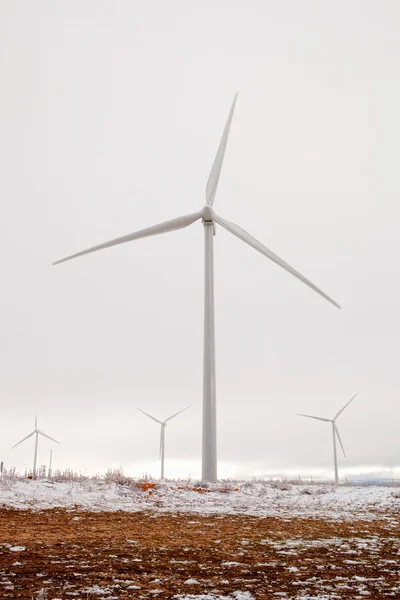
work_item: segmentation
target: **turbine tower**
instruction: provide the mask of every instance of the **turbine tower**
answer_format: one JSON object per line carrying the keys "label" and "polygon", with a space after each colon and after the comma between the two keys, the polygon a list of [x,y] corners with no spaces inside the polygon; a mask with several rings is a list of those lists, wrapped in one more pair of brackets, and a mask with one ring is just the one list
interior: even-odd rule
{"label": "turbine tower", "polygon": [[338,439],[342,449],[344,457],[346,457],[345,451],[341,440],[338,428],[336,424],[336,420],[345,409],[352,401],[357,395],[357,392],[336,414],[333,419],[329,419],[315,416],[307,415],[298,413],[298,416],[301,416],[318,420],[328,422],[332,424],[333,445],[334,461],[335,484],[339,485],[338,467],[337,452],[336,441],[336,437]]}
{"label": "turbine tower", "polygon": [[49,462],[48,473],[48,477],[49,479],[52,475],[52,448],[50,451]]}
{"label": "turbine tower", "polygon": [[34,431],[20,441],[11,448],[11,450],[29,438],[34,435],[36,435],[35,442],[34,456],[33,469],[33,479],[36,479],[37,454],[38,450],[38,439],[39,435],[41,435],[59,444],[59,442],[47,435],[37,428],[37,415],[35,418],[35,427]]}
{"label": "turbine tower", "polygon": [[164,480],[164,472],[165,450],[165,427],[167,426],[167,422],[169,421],[190,407],[188,406],[174,414],[169,417],[163,421],[161,421],[139,408],[138,410],[153,420],[161,425],[159,457],[161,461],[161,480]]}
{"label": "turbine tower", "polygon": [[53,263],[53,265],[93,252],[139,239],[169,232],[185,228],[198,220],[202,220],[205,235],[204,308],[204,342],[203,365],[203,405],[202,428],[202,479],[206,481],[217,481],[217,428],[216,403],[215,346],[214,307],[213,237],[217,224],[246,243],[289,272],[337,307],[341,308],[338,304],[296,270],[239,226],[221,217],[214,212],[213,207],[237,98],[236,93],[210,173],[206,188],[206,204],[200,211],[157,224],[89,248],[66,257]]}

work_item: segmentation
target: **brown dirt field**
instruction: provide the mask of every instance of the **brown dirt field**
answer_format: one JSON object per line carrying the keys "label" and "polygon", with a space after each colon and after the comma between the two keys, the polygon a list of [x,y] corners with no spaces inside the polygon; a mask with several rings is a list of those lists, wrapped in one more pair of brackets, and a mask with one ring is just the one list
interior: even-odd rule
{"label": "brown dirt field", "polygon": [[[193,594],[213,594],[235,598],[234,592],[248,592],[247,598],[267,599],[288,598],[365,598],[400,598],[400,527],[394,515],[376,521],[326,522],[321,520],[264,518],[244,516],[210,516],[144,513],[97,513],[56,509],[37,512],[0,509],[0,598],[97,599],[171,598]],[[193,578],[198,583],[184,583]]]}

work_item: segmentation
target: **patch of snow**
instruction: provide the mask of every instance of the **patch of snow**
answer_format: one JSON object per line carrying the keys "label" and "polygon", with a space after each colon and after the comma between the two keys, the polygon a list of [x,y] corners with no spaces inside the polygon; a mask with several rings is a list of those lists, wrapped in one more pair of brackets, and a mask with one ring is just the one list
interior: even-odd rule
{"label": "patch of snow", "polygon": [[[137,512],[142,511],[152,511],[155,518],[161,513],[187,513],[206,515],[242,514],[261,517],[276,516],[282,518],[323,518],[328,520],[387,519],[390,514],[395,515],[399,508],[399,498],[394,497],[390,487],[380,486],[341,486],[335,489],[327,484],[325,493],[318,495],[302,494],[303,484],[295,485],[283,492],[275,487],[269,482],[235,482],[235,490],[228,494],[219,494],[219,483],[210,484],[207,493],[199,493],[190,483],[183,485],[178,482],[168,482],[160,488],[154,488],[151,495],[135,489],[126,489],[124,495],[121,495],[121,485],[104,482],[100,487],[86,482],[55,482],[49,487],[44,480],[16,480],[6,485],[0,484],[0,505],[17,509],[43,510],[60,507],[68,510],[115,511]],[[397,522],[394,518],[388,521],[388,526]],[[243,539],[241,545],[246,545],[247,540]],[[126,540],[134,545],[135,540]],[[203,526],[214,526],[211,522]],[[193,519],[192,524],[199,522]]]}
{"label": "patch of snow", "polygon": [[212,592],[208,594],[193,594],[185,595],[179,594],[173,597],[180,600],[254,600],[254,596],[253,596],[247,591],[236,591],[231,594],[227,596],[225,595],[221,595],[217,592]]}

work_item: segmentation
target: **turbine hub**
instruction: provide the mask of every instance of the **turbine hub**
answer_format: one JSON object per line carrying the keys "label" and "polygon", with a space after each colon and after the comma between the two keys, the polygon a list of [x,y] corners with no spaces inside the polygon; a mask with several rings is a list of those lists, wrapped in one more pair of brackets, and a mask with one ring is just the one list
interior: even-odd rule
{"label": "turbine hub", "polygon": [[214,212],[212,207],[208,205],[205,205],[202,210],[202,218],[203,222],[213,222],[213,216]]}

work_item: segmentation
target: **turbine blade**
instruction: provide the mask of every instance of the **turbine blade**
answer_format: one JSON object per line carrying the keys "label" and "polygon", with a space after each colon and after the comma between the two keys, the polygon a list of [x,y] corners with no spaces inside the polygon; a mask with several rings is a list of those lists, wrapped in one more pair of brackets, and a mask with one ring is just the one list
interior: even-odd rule
{"label": "turbine blade", "polygon": [[37,430],[38,433],[43,436],[51,440],[52,441],[57,442],[55,443],[59,444],[61,443],[56,440],[52,438],[40,430]]}
{"label": "turbine blade", "polygon": [[79,252],[61,259],[52,264],[56,265],[74,258],[100,250],[117,245],[143,238],[165,233],[185,228],[201,218],[203,213],[198,212],[183,216],[161,223],[152,226],[124,236],[106,242]]}
{"label": "turbine blade", "polygon": [[335,431],[336,434],[342,449],[344,457],[346,457],[346,455],[340,436],[339,431],[337,427],[336,423],[334,423],[334,427]]}
{"label": "turbine blade", "polygon": [[328,422],[332,422],[332,420],[326,418],[322,418],[320,417],[314,416],[298,413],[296,414],[299,416],[301,416],[318,420]]}
{"label": "turbine blade", "polygon": [[181,413],[191,407],[189,406],[188,406],[184,408],[171,416],[166,419],[165,419],[164,423],[168,423],[167,422],[175,417]]}
{"label": "turbine blade", "polygon": [[340,305],[338,304],[315,285],[287,263],[267,248],[242,228],[231,222],[224,219],[213,212],[213,220],[234,235],[260,252],[293,275],[312,289],[318,293],[335,306],[340,309]]}
{"label": "turbine blade", "polygon": [[139,408],[136,409],[138,410],[156,422],[162,425],[162,422],[146,412]]}
{"label": "turbine blade", "polygon": [[357,392],[343,407],[343,408],[339,410],[337,414],[335,415],[334,420],[338,419],[337,418],[354,399],[358,394]]}
{"label": "turbine blade", "polygon": [[36,413],[35,420],[35,432],[37,429],[37,415]]}
{"label": "turbine blade", "polygon": [[228,117],[218,149],[211,169],[206,188],[206,204],[212,206],[213,204],[217,189],[227,144],[232,120],[238,96],[236,92]]}
{"label": "turbine blade", "polygon": [[12,449],[14,448],[32,436],[36,433],[36,430],[34,431],[27,436],[25,437],[11,448]]}

